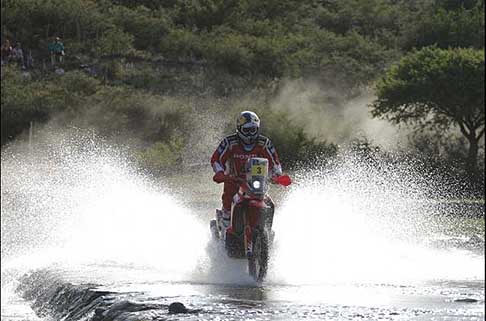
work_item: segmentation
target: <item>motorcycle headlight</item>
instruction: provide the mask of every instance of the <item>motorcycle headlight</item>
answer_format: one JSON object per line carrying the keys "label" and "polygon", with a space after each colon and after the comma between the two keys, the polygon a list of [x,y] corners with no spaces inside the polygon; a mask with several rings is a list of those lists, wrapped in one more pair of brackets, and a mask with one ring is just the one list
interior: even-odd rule
{"label": "motorcycle headlight", "polygon": [[259,181],[253,181],[252,186],[254,189],[260,189],[261,185],[261,182]]}

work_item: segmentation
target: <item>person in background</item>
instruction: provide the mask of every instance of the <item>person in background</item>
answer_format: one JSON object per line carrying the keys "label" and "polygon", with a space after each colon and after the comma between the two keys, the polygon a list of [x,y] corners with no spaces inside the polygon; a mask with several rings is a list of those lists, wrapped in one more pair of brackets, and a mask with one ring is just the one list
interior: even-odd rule
{"label": "person in background", "polygon": [[55,37],[53,42],[49,44],[48,49],[50,54],[51,60],[51,64],[54,66],[58,61],[61,65],[63,62],[63,58],[65,54],[65,50],[64,46],[59,37]]}
{"label": "person in background", "polygon": [[9,40],[7,38],[3,44],[2,43],[1,50],[1,65],[7,64],[10,58],[12,51],[13,50]]}
{"label": "person in background", "polygon": [[32,69],[34,65],[34,60],[32,55],[32,51],[30,50],[28,50],[26,55],[25,58],[25,68],[28,70]]}
{"label": "person in background", "polygon": [[20,42],[17,42],[11,53],[12,59],[16,62],[19,67],[23,69],[25,68],[24,61],[24,55],[22,47]]}

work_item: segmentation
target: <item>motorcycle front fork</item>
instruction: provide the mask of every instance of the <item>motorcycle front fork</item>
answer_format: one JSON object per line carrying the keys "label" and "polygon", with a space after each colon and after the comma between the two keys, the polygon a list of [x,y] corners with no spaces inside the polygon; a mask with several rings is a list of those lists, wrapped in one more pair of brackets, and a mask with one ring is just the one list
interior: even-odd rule
{"label": "motorcycle front fork", "polygon": [[[252,230],[250,225],[247,221],[247,216],[243,214],[243,229],[244,227],[243,235],[244,247],[246,254],[247,258],[252,257],[253,253],[253,243],[252,241],[253,237]],[[271,229],[273,221],[273,215],[275,206],[272,200],[268,197],[265,201],[268,207],[265,210],[263,217],[266,226],[267,226]]]}
{"label": "motorcycle front fork", "polygon": [[244,217],[244,227],[245,225],[244,232],[244,247],[246,251],[246,255],[248,259],[249,258],[252,256],[253,249],[252,238],[252,233],[251,228],[248,222],[247,223],[246,214]]}

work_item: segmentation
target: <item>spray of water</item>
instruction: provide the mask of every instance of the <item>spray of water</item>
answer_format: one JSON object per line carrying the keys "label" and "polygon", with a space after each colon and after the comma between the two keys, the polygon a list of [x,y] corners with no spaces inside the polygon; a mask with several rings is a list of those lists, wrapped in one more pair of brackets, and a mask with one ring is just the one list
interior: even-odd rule
{"label": "spray of water", "polygon": [[[150,269],[162,280],[176,281],[182,279],[194,268],[199,255],[203,253],[207,232],[186,207],[173,198],[162,182],[157,183],[138,173],[124,154],[90,135],[71,134],[60,134],[55,138],[38,145],[35,154],[24,153],[22,149],[8,149],[2,153],[2,258],[2,281],[6,280],[6,273],[53,266],[72,270],[95,265],[114,268],[123,266],[135,269]],[[134,277],[143,276],[134,272]]]}
{"label": "spray of water", "polygon": [[484,280],[484,258],[459,249],[434,249],[429,246],[430,240],[437,237],[436,210],[429,198],[441,187],[426,177],[422,177],[416,173],[414,164],[403,164],[399,167],[380,162],[369,162],[349,155],[342,158],[334,169],[327,173],[322,170],[306,171],[298,177],[298,185],[294,187],[282,206],[279,217],[274,221],[277,238],[273,271],[274,281],[295,284],[362,283],[390,283],[407,284],[431,280]]}
{"label": "spray of water", "polygon": [[[223,249],[209,242],[208,219],[215,209],[207,208],[207,216],[202,220],[185,204],[178,201],[162,181],[157,183],[138,172],[124,152],[89,135],[77,133],[57,133],[38,143],[33,154],[21,146],[2,151],[1,191],[2,195],[2,294],[11,291],[18,275],[33,269],[54,267],[65,271],[76,271],[82,282],[89,282],[94,274],[106,284],[110,279],[142,281],[166,281],[253,284],[246,274],[246,263],[226,258]],[[290,284],[318,284],[338,282],[360,283],[365,282],[405,282],[438,279],[484,279],[484,259],[459,250],[436,250],[426,246],[433,214],[425,201],[437,187],[419,175],[415,175],[412,167],[386,166],[378,161],[372,164],[354,157],[342,157],[333,168],[305,170],[295,175],[294,184],[278,206],[274,222],[276,237],[268,282]],[[219,188],[209,180],[205,190]],[[193,191],[200,198],[201,191]]]}

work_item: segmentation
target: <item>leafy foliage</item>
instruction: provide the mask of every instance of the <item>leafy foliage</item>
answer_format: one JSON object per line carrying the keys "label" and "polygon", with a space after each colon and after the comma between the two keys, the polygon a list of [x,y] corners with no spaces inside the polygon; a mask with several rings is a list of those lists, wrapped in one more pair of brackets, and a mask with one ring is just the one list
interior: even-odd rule
{"label": "leafy foliage", "polygon": [[[371,79],[382,70],[382,65],[395,56],[389,53],[395,49],[383,40],[373,31],[377,25],[366,25],[376,20],[369,13],[366,17],[358,14],[362,28],[333,28],[332,23],[326,26],[327,17],[332,15],[336,19],[345,18],[354,6],[363,7],[360,12],[365,13],[373,6],[375,12],[397,11],[396,6],[383,0],[376,7],[373,1],[367,1],[368,6],[349,0],[343,1],[343,5],[322,3],[316,0],[294,1],[256,1],[252,0],[238,1],[204,0],[186,1],[176,0],[159,3],[151,1],[137,1],[47,0],[9,0],[2,3],[2,29],[4,35],[21,41],[45,58],[47,45],[53,36],[62,36],[69,56],[88,54],[94,57],[108,55],[128,55],[132,49],[147,51],[151,54],[159,53],[173,59],[194,59],[206,61],[234,75],[262,75],[268,77],[299,76],[315,69],[314,74],[328,75],[330,69],[339,74],[342,66],[348,67],[341,75],[352,85]],[[383,22],[380,26],[383,30],[393,28],[393,34],[397,33],[395,24]],[[315,36],[328,35],[320,38],[327,43],[315,44]],[[394,21],[394,15],[383,13],[387,21]],[[335,79],[333,75],[325,78]]]}
{"label": "leafy foliage", "polygon": [[405,56],[397,65],[391,68],[387,74],[377,85],[377,94],[378,98],[374,103],[372,112],[375,117],[382,116],[396,123],[415,123],[422,127],[432,126],[446,128],[452,125],[457,125],[470,144],[469,165],[474,170],[476,166],[479,139],[484,135],[485,125],[485,110],[484,75],[485,69],[484,50],[466,49],[452,49],[446,50],[435,48],[425,48]]}
{"label": "leafy foliage", "polygon": [[[396,66],[377,84],[379,99],[374,108],[374,115],[387,118],[397,123],[406,122],[433,125],[443,130],[455,125],[461,126],[460,116],[473,117],[474,121],[463,122],[464,132],[472,137],[472,130],[482,118],[484,129],[484,92],[479,73],[484,72],[484,61],[480,59],[484,45],[484,0],[267,0],[98,0],[4,0],[1,5],[2,40],[8,38],[13,42],[21,41],[25,49],[32,50],[36,64],[30,80],[10,68],[2,68],[2,145],[20,134],[29,126],[29,121],[44,122],[62,114],[64,121],[95,126],[106,135],[116,136],[122,131],[145,142],[144,159],[154,167],[163,166],[149,161],[162,154],[167,155],[166,164],[170,164],[179,152],[176,136],[187,137],[192,106],[179,96],[227,98],[257,92],[272,95],[280,80],[300,78],[311,79],[347,95],[370,85],[404,54],[416,49]],[[271,112],[268,104],[263,104],[260,111],[266,122],[266,130],[280,150],[285,162],[296,164],[321,155],[333,155],[337,147],[330,143],[314,140],[283,115]],[[54,36],[60,36],[66,48],[65,75],[58,77],[42,68],[42,62],[49,61],[47,46]],[[82,62],[92,69],[91,77],[75,71]]]}
{"label": "leafy foliage", "polygon": [[151,10],[144,6],[139,6],[132,9],[122,6],[114,6],[108,11],[113,18],[114,25],[118,26],[126,33],[132,35],[134,47],[141,50],[156,50],[159,45],[161,37],[165,36],[170,32],[172,22],[164,10]]}
{"label": "leafy foliage", "polygon": [[391,68],[387,74],[377,85],[377,93],[379,98],[374,104],[373,115],[378,116],[385,116],[396,122],[403,122],[424,120],[431,112],[434,118],[430,121],[439,124],[452,121],[458,123],[470,118],[472,127],[479,127],[484,124],[484,50],[464,49],[444,50],[436,48],[425,48],[406,56],[397,64]]}
{"label": "leafy foliage", "polygon": [[[479,49],[484,47],[485,32],[484,7],[484,1],[469,1],[469,6],[463,1],[445,1],[441,6],[433,6],[430,8],[421,9],[417,15],[409,15],[407,23],[410,27],[404,30],[403,35],[403,49],[421,48],[428,46],[436,46],[444,49],[452,47],[473,47]],[[457,4],[462,2],[462,5]]]}
{"label": "leafy foliage", "polygon": [[182,137],[181,132],[187,132],[191,122],[189,118],[189,107],[182,101],[167,97],[163,97],[121,87],[103,86],[98,80],[78,71],[68,72],[63,75],[49,79],[27,79],[10,67],[2,69],[4,73],[1,84],[2,103],[1,107],[2,127],[2,144],[6,143],[20,134],[29,126],[31,121],[38,125],[51,120],[58,122],[64,125],[68,124],[72,126],[94,128],[101,135],[112,139],[133,140],[151,145],[155,144],[153,152],[144,152],[142,158],[148,161],[152,167],[151,155],[156,152],[160,156],[163,151],[167,153],[164,157],[164,164],[170,165],[172,160],[180,157],[182,140],[177,137]]}
{"label": "leafy foliage", "polygon": [[142,166],[153,173],[162,173],[165,171],[169,171],[172,173],[177,172],[181,170],[182,157],[182,153],[184,146],[184,140],[181,138],[174,138],[167,142],[157,142],[142,151],[139,155],[139,160]]}
{"label": "leafy foliage", "polygon": [[11,139],[22,133],[25,129],[29,127],[31,121],[45,121],[49,119],[51,114],[57,113],[64,110],[65,95],[62,87],[60,87],[50,82],[32,82],[25,78],[10,67],[6,68],[2,68],[3,75],[1,83],[1,137],[2,145]]}
{"label": "leafy foliage", "polygon": [[97,51],[100,56],[125,55],[129,53],[133,47],[133,43],[134,37],[130,34],[126,33],[121,30],[116,28],[112,28],[107,30],[101,37],[98,42],[98,46]]}
{"label": "leafy foliage", "polygon": [[310,165],[332,157],[336,155],[338,150],[337,145],[324,142],[319,142],[312,138],[310,138],[305,134],[304,129],[293,122],[284,114],[278,113],[268,109],[264,109],[258,112],[264,122],[262,126],[264,135],[268,135],[271,139],[279,153],[282,162],[292,168],[302,165]]}

